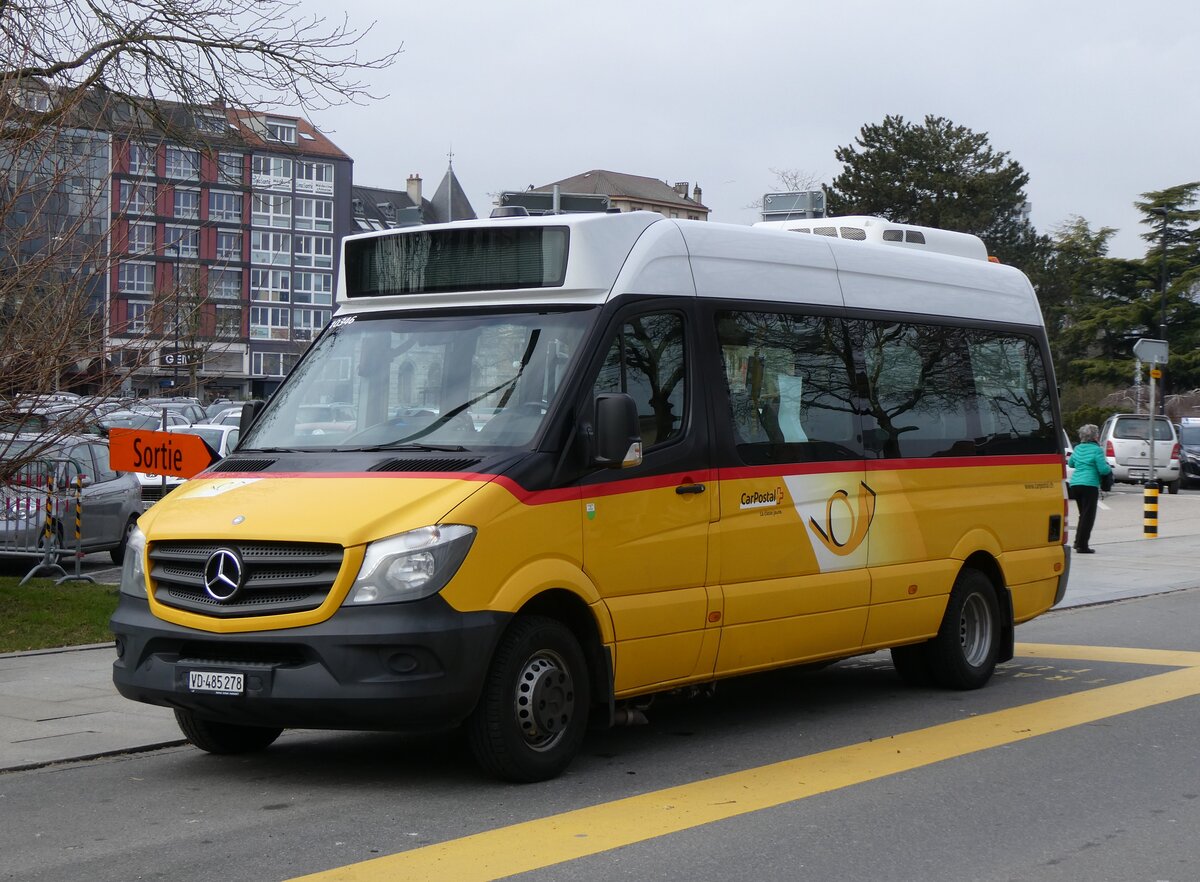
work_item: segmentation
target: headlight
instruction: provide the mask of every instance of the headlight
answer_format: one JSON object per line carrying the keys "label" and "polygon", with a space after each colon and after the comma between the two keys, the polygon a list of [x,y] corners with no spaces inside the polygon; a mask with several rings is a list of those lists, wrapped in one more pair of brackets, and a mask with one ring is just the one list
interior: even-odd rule
{"label": "headlight", "polygon": [[147,594],[146,575],[144,565],[144,559],[146,540],[144,533],[135,526],[128,538],[123,561],[120,583],[120,591],[131,596],[146,598]]}
{"label": "headlight", "polygon": [[476,532],[473,527],[461,525],[441,525],[420,528],[368,544],[361,567],[344,605],[402,602],[425,598],[441,590],[455,574],[467,554]]}

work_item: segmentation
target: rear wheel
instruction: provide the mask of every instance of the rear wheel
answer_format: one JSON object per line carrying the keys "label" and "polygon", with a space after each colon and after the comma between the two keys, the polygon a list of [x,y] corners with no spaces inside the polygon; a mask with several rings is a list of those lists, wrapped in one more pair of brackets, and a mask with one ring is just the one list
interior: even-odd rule
{"label": "rear wheel", "polygon": [[578,752],[586,731],[590,696],[588,673],[584,655],[572,631],[556,620],[538,616],[516,618],[502,637],[489,670],[482,696],[466,727],[472,752],[482,769],[500,778],[517,782],[531,782],[551,779],[562,772]]}
{"label": "rear wheel", "polygon": [[999,647],[1000,619],[997,600],[991,581],[977,570],[964,569],[959,575],[952,590],[938,635],[928,644],[931,669],[936,682],[943,687],[958,689],[976,689],[985,685],[994,671]]}
{"label": "rear wheel", "polygon": [[250,726],[217,722],[204,719],[187,710],[176,709],[175,716],[178,726],[190,742],[199,749],[215,754],[236,754],[260,751],[270,746],[282,732],[282,728]]}
{"label": "rear wheel", "polygon": [[1178,494],[1181,484],[1181,479],[1174,480],[1176,481],[1169,482],[1165,485],[1169,494],[1173,495]]}

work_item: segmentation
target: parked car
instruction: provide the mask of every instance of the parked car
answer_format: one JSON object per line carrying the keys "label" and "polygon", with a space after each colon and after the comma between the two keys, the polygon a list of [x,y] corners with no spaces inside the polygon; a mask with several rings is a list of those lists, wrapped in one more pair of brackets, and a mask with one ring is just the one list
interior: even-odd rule
{"label": "parked car", "polygon": [[[147,410],[124,410],[109,413],[97,420],[97,424],[103,434],[114,428],[122,428],[144,430],[160,431],[164,429],[163,421],[164,417],[162,411]],[[167,410],[166,415],[166,428],[177,426],[185,426],[190,424],[186,417],[178,413]]]}
{"label": "parked car", "polygon": [[241,404],[222,408],[216,415],[205,421],[206,424],[227,425],[236,427],[240,425],[241,414],[243,409]]}
{"label": "parked car", "polygon": [[1200,418],[1184,418],[1178,428],[1180,451],[1180,476],[1181,486],[1188,487],[1200,485]]}
{"label": "parked car", "polygon": [[[187,426],[168,427],[167,432],[196,435],[202,438],[220,459],[230,454],[237,445],[240,429],[236,426],[199,423]],[[184,482],[184,478],[168,475],[160,475],[152,473],[136,473],[143,503],[148,507]]]}
{"label": "parked car", "polygon": [[[1151,452],[1151,419],[1145,414],[1116,414],[1108,418],[1101,430],[1100,443],[1111,466],[1115,483],[1144,484],[1149,480]],[[1178,493],[1180,485],[1180,447],[1174,426],[1166,417],[1156,416],[1153,420],[1153,455],[1156,480],[1171,494]]]}
{"label": "parked car", "polygon": [[204,408],[201,407],[196,399],[178,399],[151,398],[139,400],[137,408],[142,409],[173,412],[184,417],[188,424],[202,422],[207,418]]}
{"label": "parked car", "polygon": [[[114,563],[123,563],[128,538],[143,510],[139,483],[132,473],[115,471],[110,465],[108,442],[98,437],[71,436],[55,442],[39,455],[38,461],[22,469],[13,481],[3,487],[4,518],[0,525],[0,554],[38,548],[46,532],[48,512],[57,547],[68,553],[79,550],[85,553],[108,550]],[[6,456],[16,458],[34,445],[43,446],[45,439],[27,436],[8,442]],[[79,537],[76,541],[76,487],[78,487]],[[54,492],[50,492],[48,477],[52,477]]]}
{"label": "parked car", "polygon": [[234,402],[227,398],[218,398],[213,401],[204,407],[205,419],[200,422],[210,422],[221,412],[234,406]]}

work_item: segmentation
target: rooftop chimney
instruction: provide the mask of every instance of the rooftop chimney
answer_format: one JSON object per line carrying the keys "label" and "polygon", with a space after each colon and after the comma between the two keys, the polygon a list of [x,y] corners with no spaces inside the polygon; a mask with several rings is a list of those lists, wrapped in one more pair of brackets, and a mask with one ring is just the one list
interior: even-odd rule
{"label": "rooftop chimney", "polygon": [[417,174],[411,174],[407,179],[407,193],[409,198],[419,209],[422,204],[422,178]]}
{"label": "rooftop chimney", "polygon": [[674,184],[674,189],[677,194],[683,198],[687,198],[689,183],[685,181],[686,182],[678,182]]}

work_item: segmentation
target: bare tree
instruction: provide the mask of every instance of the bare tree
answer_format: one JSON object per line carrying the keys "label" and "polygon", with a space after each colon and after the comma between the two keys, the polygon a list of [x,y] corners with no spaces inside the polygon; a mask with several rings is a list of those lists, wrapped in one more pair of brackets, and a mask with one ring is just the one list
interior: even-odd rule
{"label": "bare tree", "polygon": [[[30,402],[14,400],[21,394],[44,398],[71,379],[102,395],[116,393],[153,350],[134,345],[112,354],[107,291],[114,268],[110,255],[109,222],[116,201],[109,133],[124,139],[171,140],[203,149],[215,138],[230,138],[225,120],[241,122],[255,109],[298,108],[305,116],[334,104],[365,103],[375,98],[362,78],[393,64],[401,45],[376,56],[363,57],[357,47],[374,25],[356,30],[346,17],[305,16],[295,0],[0,0],[0,433],[15,427],[3,418]],[[196,289],[173,298],[189,307],[176,317],[190,352],[197,353],[220,337],[206,293]],[[0,481],[79,424],[67,422],[42,431],[39,442],[17,458],[6,456],[10,443],[0,434]],[[156,303],[170,298],[175,292],[154,291]],[[195,388],[194,363],[189,362],[189,380]],[[199,123],[218,119],[216,129]]]}

